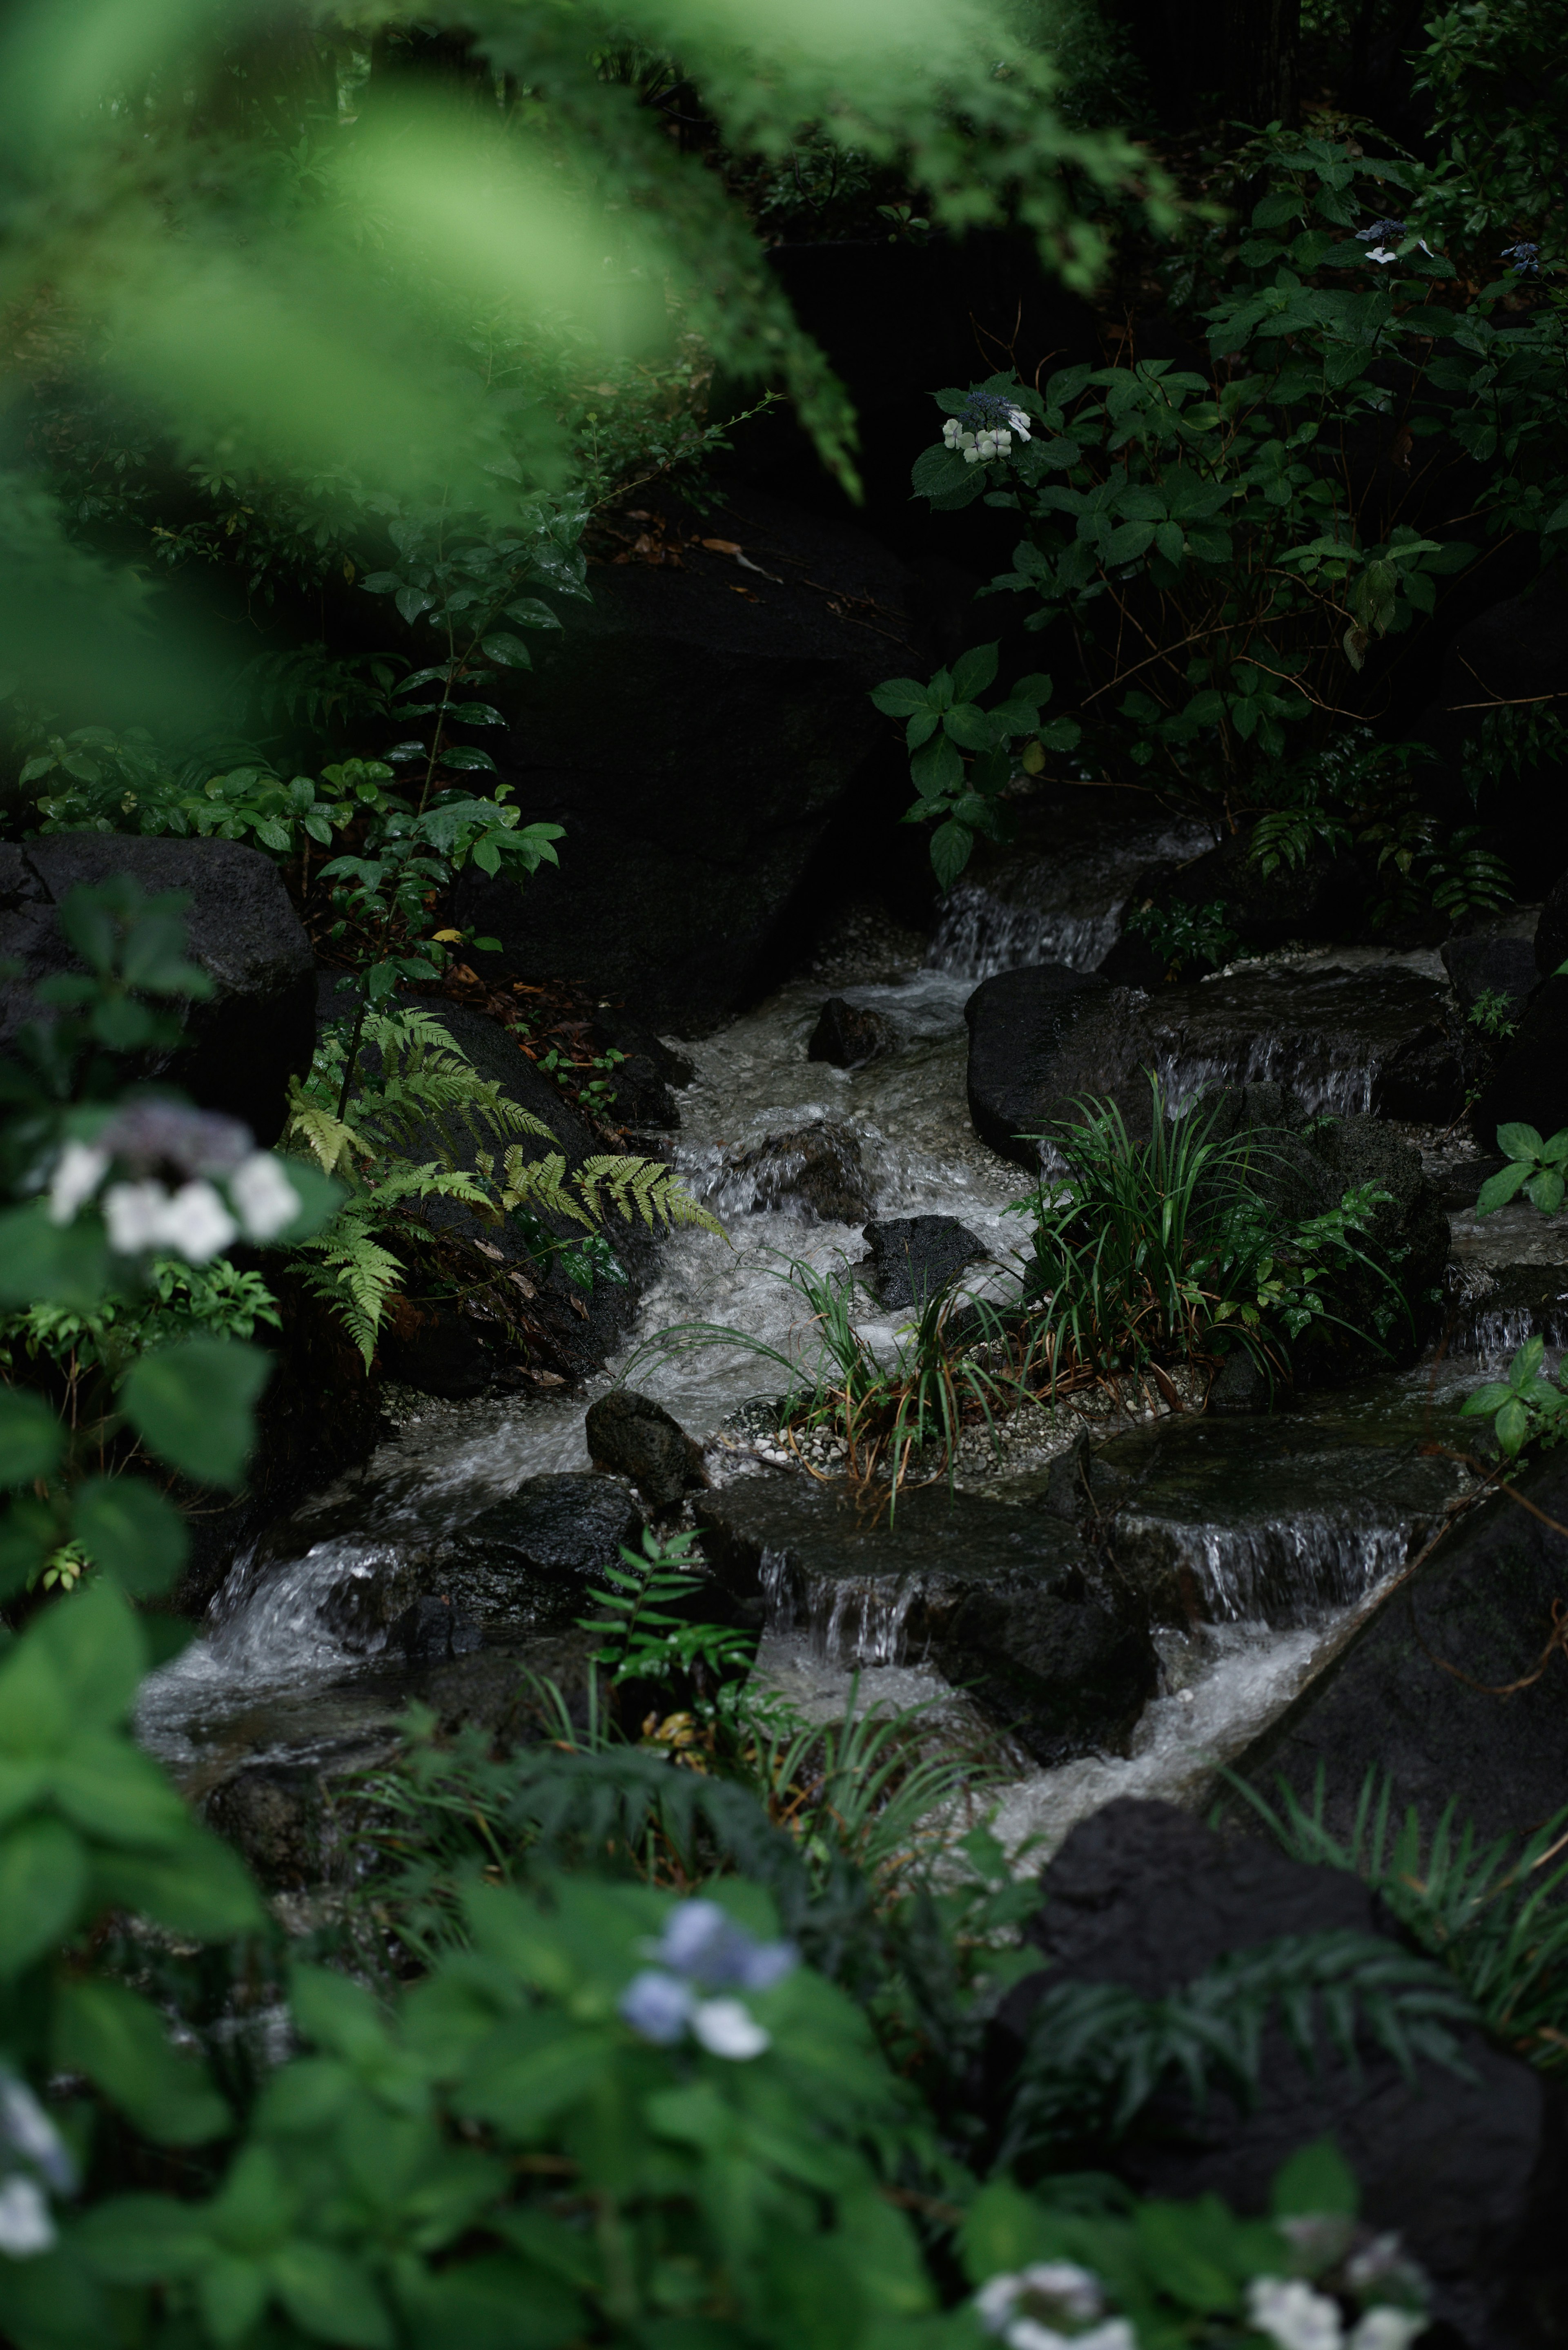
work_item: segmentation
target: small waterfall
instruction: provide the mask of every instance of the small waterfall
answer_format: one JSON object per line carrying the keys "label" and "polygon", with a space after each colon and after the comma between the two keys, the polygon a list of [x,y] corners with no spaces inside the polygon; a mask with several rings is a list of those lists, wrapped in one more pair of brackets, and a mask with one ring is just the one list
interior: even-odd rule
{"label": "small waterfall", "polygon": [[1168,1109],[1173,1112],[1213,1089],[1243,1084],[1272,1082],[1288,1084],[1307,1114],[1345,1116],[1369,1111],[1378,1072],[1376,1065],[1344,1066],[1326,1060],[1318,1040],[1307,1035],[1273,1034],[1264,1031],[1226,1055],[1184,1053],[1179,1047],[1157,1051],[1155,1066]]}
{"label": "small waterfall", "polygon": [[1089,911],[1017,905],[997,897],[980,885],[960,885],[952,889],[944,903],[927,958],[929,967],[976,983],[1004,971],[1052,961],[1083,972],[1096,970],[1118,940],[1125,898]]}
{"label": "small waterfall", "polygon": [[845,1576],[815,1585],[811,1594],[809,1637],[814,1655],[826,1663],[857,1666],[895,1666],[904,1663],[904,1635],[907,1619],[919,1587],[915,1576]]}
{"label": "small waterfall", "polygon": [[1251,1623],[1278,1627],[1308,1623],[1326,1609],[1351,1606],[1401,1566],[1428,1529],[1418,1519],[1368,1525],[1362,1514],[1347,1510],[1232,1525],[1176,1523],[1124,1513],[1117,1522],[1117,1547],[1136,1548],[1140,1566],[1148,1575],[1154,1606],[1168,1619],[1216,1625]]}

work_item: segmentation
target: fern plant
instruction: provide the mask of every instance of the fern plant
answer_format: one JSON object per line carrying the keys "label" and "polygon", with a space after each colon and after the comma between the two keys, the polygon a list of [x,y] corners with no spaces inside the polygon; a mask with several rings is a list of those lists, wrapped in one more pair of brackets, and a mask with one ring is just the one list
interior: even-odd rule
{"label": "fern plant", "polygon": [[[516,1137],[556,1140],[551,1128],[481,1075],[434,1014],[410,1005],[389,1010],[365,1005],[349,1035],[334,1027],[322,1037],[306,1078],[293,1080],[284,1145],[348,1184],[349,1196],[327,1227],[299,1246],[312,1259],[307,1285],[333,1306],[369,1367],[387,1305],[401,1285],[405,1270],[389,1240],[400,1226],[429,1222],[424,1211],[437,1198],[461,1202],[497,1223],[513,1218],[535,1260],[556,1255],[569,1274],[591,1289],[596,1270],[625,1277],[597,1227],[612,1211],[649,1227],[693,1226],[722,1235],[722,1227],[659,1162],[635,1156],[594,1155],[572,1172],[558,1149],[527,1159]],[[550,1231],[547,1216],[581,1227],[587,1238],[572,1243]]]}
{"label": "fern plant", "polygon": [[651,1528],[645,1528],[640,1551],[621,1544],[619,1564],[609,1563],[602,1569],[608,1588],[589,1590],[588,1596],[607,1613],[578,1621],[581,1628],[598,1634],[603,1643],[593,1659],[608,1672],[612,1687],[632,1679],[669,1679],[673,1673],[690,1674],[700,1665],[717,1676],[747,1669],[755,1647],[755,1635],[735,1627],[688,1619],[674,1610],[701,1588],[704,1577],[692,1570],[697,1534],[686,1531],[663,1539]]}
{"label": "fern plant", "polygon": [[1080,2135],[1118,2137],[1161,2086],[1179,2079],[1199,2105],[1217,2081],[1246,2103],[1259,2085],[1264,2031],[1277,2016],[1302,2062],[1316,2069],[1320,2023],[1346,2064],[1356,2065],[1359,2041],[1369,2038],[1411,2076],[1418,2054],[1457,2072],[1465,2068],[1449,2026],[1475,2020],[1475,2008],[1447,1969],[1383,1937],[1342,1929],[1313,1935],[1285,1937],[1223,1956],[1201,1975],[1162,1998],[1150,1999],[1115,1983],[1064,1982],[1048,1986],[1031,2016],[1029,2038],[997,2161],[1003,2169],[1031,2152]]}

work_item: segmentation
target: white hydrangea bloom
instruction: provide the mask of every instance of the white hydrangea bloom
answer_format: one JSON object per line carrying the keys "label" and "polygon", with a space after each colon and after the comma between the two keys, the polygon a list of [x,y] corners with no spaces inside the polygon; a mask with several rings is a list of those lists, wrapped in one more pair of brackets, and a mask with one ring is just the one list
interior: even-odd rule
{"label": "white hydrangea bloom", "polygon": [[760,2055],[771,2044],[771,2035],[753,2016],[742,2002],[732,1998],[721,1998],[700,2002],[691,2016],[691,2029],[701,2043],[711,2054],[738,2062]]}
{"label": "white hydrangea bloom", "polygon": [[1406,2350],[1416,2336],[1426,2330],[1430,2321],[1424,2312],[1379,2303],[1365,2312],[1348,2337],[1348,2350]]}
{"label": "white hydrangea bloom", "polygon": [[1264,2277],[1253,2279],[1248,2286],[1248,2313],[1252,2325],[1271,2337],[1280,2350],[1341,2350],[1342,2331],[1339,2309],[1332,2299],[1317,2293],[1303,2281]]}
{"label": "white hydrangea bloom", "polygon": [[151,1178],[135,1182],[121,1181],[108,1188],[102,1203],[110,1245],[116,1253],[126,1255],[137,1254],[157,1244],[161,1222],[169,1202],[169,1194],[162,1184]]}
{"label": "white hydrangea bloom", "polygon": [[1029,2316],[1015,2317],[1002,2331],[1002,2337],[1009,2350],[1068,2350],[1072,2338]]}
{"label": "white hydrangea bloom", "polygon": [[15,2259],[25,2259],[51,2250],[56,2242],[56,2229],[47,2199],[34,2180],[14,2174],[0,2180],[0,2252]]}
{"label": "white hydrangea bloom", "polygon": [[301,1207],[300,1197],[275,1158],[267,1151],[257,1151],[245,1158],[228,1180],[229,1194],[248,1238],[254,1242],[268,1241],[295,1220]]}
{"label": "white hydrangea bloom", "polygon": [[75,1139],[67,1142],[56,1164],[49,1190],[49,1217],[56,1225],[65,1225],[72,1221],[82,1205],[92,1196],[110,1163],[106,1152]]}
{"label": "white hydrangea bloom", "polygon": [[0,2136],[40,2170],[50,2184],[62,2193],[74,2192],[77,2182],[74,2160],[55,2126],[28,2085],[12,2074],[0,2074]]}
{"label": "white hydrangea bloom", "polygon": [[205,1263],[237,1238],[240,1228],[212,1184],[202,1179],[186,1183],[170,1198],[159,1222],[158,1243],[192,1264]]}

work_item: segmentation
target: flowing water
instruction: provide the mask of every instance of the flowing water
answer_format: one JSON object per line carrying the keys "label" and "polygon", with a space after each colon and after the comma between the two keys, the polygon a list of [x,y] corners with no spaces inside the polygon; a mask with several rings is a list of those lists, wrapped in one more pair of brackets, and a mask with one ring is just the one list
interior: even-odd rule
{"label": "flowing water", "polygon": [[[678,1168],[726,1220],[733,1245],[691,1232],[670,1239],[628,1345],[595,1387],[627,1372],[704,1441],[740,1405],[784,1383],[779,1364],[729,1342],[670,1355],[648,1346],[674,1324],[726,1325],[786,1357],[810,1351],[803,1298],[783,1277],[794,1259],[826,1274],[862,1257],[866,1217],[937,1212],[960,1218],[1002,1266],[1018,1249],[1022,1222],[1008,1211],[1023,1179],[976,1139],[966,1112],[964,1007],[976,954],[966,948],[946,969],[915,961],[805,979],[687,1050],[697,1073],[681,1097]],[[1268,1455],[1187,1459],[1156,1495],[1146,1481],[1134,1513],[1177,1603],[1160,1639],[1164,1686],[1134,1732],[1129,1752],[1022,1773],[1000,1796],[1004,1835],[1056,1841],[1072,1821],[1118,1793],[1189,1799],[1292,1698],[1404,1560],[1441,1502],[1431,1475],[1409,1474],[1417,1444],[1453,1430],[1459,1391],[1478,1375],[1474,1360],[1372,1383],[1359,1394],[1314,1400],[1291,1419],[1293,1449],[1388,1463],[1388,1471],[1342,1481],[1330,1506],[1282,1510],[1270,1505]],[[400,1575],[447,1531],[540,1472],[586,1469],[584,1397],[450,1405],[410,1395],[393,1399],[398,1437],[235,1565],[200,1638],[145,1685],[141,1736],[195,1787],[213,1784],[243,1760],[350,1762],[376,1750],[419,1679],[354,1629],[356,1595]],[[781,1592],[756,1671],[816,1720],[842,1711],[853,1672],[865,1702],[953,1701],[953,1692],[904,1648],[897,1596],[844,1588],[826,1629],[793,1626]],[[883,1015],[897,1049],[849,1072],[809,1061],[805,1045],[829,990]],[[1036,1506],[1044,1472],[1039,1456],[987,1465],[968,1481],[994,1498]],[[789,1189],[815,1136],[836,1214],[816,1218]],[[1102,907],[1077,905],[1072,919],[1112,920],[1127,881],[1113,875]],[[862,1327],[874,1347],[892,1345],[896,1320],[867,1305]]]}

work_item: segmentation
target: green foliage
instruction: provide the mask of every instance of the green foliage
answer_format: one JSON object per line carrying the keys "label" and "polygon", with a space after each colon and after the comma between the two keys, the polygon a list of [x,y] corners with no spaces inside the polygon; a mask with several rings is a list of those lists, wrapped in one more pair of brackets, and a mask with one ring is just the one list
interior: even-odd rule
{"label": "green foliage", "polygon": [[1467,0],[1465,5],[1441,11],[1426,24],[1426,47],[1417,51],[1416,90],[1431,109],[1430,135],[1440,147],[1438,161],[1417,179],[1416,215],[1428,236],[1451,236],[1483,249],[1485,266],[1501,257],[1495,250],[1523,239],[1548,250],[1561,246],[1565,222],[1562,187],[1548,161],[1568,100],[1562,49],[1548,15],[1522,0]]}
{"label": "green foliage", "polygon": [[[387,1304],[402,1287],[406,1270],[395,1249],[399,1233],[428,1223],[431,1202],[458,1201],[497,1222],[510,1217],[537,1261],[558,1259],[570,1276],[590,1290],[597,1275],[623,1281],[625,1274],[597,1225],[613,1214],[653,1227],[696,1227],[722,1236],[722,1228],[660,1163],[636,1156],[593,1154],[570,1174],[559,1149],[525,1159],[515,1136],[555,1141],[551,1129],[480,1075],[435,1014],[414,1008],[374,1009],[368,985],[352,1023],[335,1024],[320,1039],[306,1079],[292,1081],[286,1141],[348,1185],[349,1194],[330,1223],[300,1244],[313,1259],[308,1285],[334,1307],[369,1368]],[[545,1218],[583,1228],[585,1238],[566,1240]]]}
{"label": "green foliage", "polygon": [[915,679],[890,680],[875,690],[871,699],[884,713],[905,718],[911,774],[919,795],[905,822],[938,822],[931,841],[931,862],[941,888],[949,888],[968,862],[976,833],[999,840],[1007,837],[1007,813],[1002,796],[1013,774],[1012,743],[1025,737],[1024,769],[1040,764],[1040,745],[1064,752],[1075,746],[1081,731],[1072,719],[1042,727],[1039,709],[1052,692],[1052,681],[1042,675],[1025,676],[991,711],[982,711],[975,698],[993,684],[998,663],[997,646],[975,647],[922,687]]}
{"label": "green foliage", "polygon": [[1451,2025],[1473,2020],[1474,2008],[1446,1970],[1382,1937],[1343,1929],[1265,1942],[1219,1960],[1203,1975],[1160,1999],[1147,1999],[1115,1983],[1047,1984],[1030,2017],[1029,2037],[1000,2158],[1008,2167],[1076,2128],[1095,2137],[1119,2136],[1162,2086],[1179,2083],[1198,2104],[1217,2083],[1245,2100],[1256,2092],[1264,2031],[1277,2020],[1307,2066],[1317,2069],[1323,2027],[1344,2064],[1355,2066],[1357,2036],[1365,2035],[1395,2058],[1409,2080],[1417,2056],[1463,2071]]}
{"label": "green foliage", "polygon": [[1279,1146],[1247,1129],[1222,1143],[1211,1139],[1217,1110],[1198,1108],[1168,1119],[1156,1084],[1150,1140],[1135,1142],[1115,1104],[1084,1101],[1076,1118],[1058,1121],[1048,1137],[1065,1167],[1012,1205],[1034,1224],[1024,1295],[1032,1300],[1036,1358],[1054,1392],[1116,1373],[1213,1358],[1240,1345],[1272,1375],[1286,1368],[1289,1345],[1317,1321],[1338,1321],[1330,1305],[1337,1280],[1351,1270],[1374,1273],[1388,1295],[1390,1320],[1402,1303],[1393,1275],[1360,1245],[1389,1195],[1366,1185],[1350,1190],[1338,1208],[1311,1218],[1291,1218],[1275,1202]]}
{"label": "green foliage", "polygon": [[[1164,798],[1227,822],[1277,812],[1260,845],[1264,863],[1300,860],[1312,836],[1363,839],[1394,902],[1438,903],[1450,914],[1502,901],[1507,878],[1472,830],[1455,836],[1387,784],[1353,827],[1330,796],[1290,775],[1328,752],[1345,722],[1376,714],[1384,662],[1366,668],[1376,648],[1434,610],[1441,581],[1473,560],[1474,545],[1408,521],[1438,468],[1465,460],[1485,470],[1469,520],[1493,533],[1541,533],[1546,560],[1568,525],[1568,456],[1558,402],[1565,314],[1554,296],[1519,309],[1520,277],[1497,275],[1457,307],[1447,299],[1456,271],[1397,228],[1383,245],[1357,229],[1420,172],[1397,157],[1366,155],[1358,141],[1275,130],[1251,140],[1236,160],[1236,184],[1251,189],[1251,224],[1241,234],[1199,230],[1184,291],[1209,331],[1206,369],[1141,359],[1130,337],[1116,366],[1062,368],[1034,387],[1008,373],[935,396],[950,421],[989,398],[1018,417],[1006,448],[975,462],[976,449],[937,444],[916,461],[913,487],[937,509],[984,501],[1019,515],[1025,534],[990,591],[1025,595],[1033,629],[1069,621],[1081,665],[1075,717],[1089,774],[1134,770]],[[1367,463],[1397,433],[1392,463]]]}
{"label": "green foliage", "polygon": [[1133,935],[1144,938],[1172,978],[1194,965],[1220,968],[1229,962],[1241,942],[1229,926],[1225,903],[1217,899],[1198,907],[1179,903],[1162,906],[1149,899],[1128,914],[1124,927]]}
{"label": "green foliage", "polygon": [[1469,1023],[1497,1040],[1505,1041],[1516,1034],[1519,1023],[1517,999],[1503,991],[1484,990],[1478,995],[1467,1016]]}
{"label": "green foliage", "polygon": [[705,1576],[692,1571],[692,1552],[698,1537],[690,1532],[662,1538],[651,1527],[644,1530],[640,1552],[622,1544],[619,1565],[607,1564],[604,1569],[608,1589],[590,1589],[588,1596],[608,1614],[578,1621],[582,1627],[603,1637],[593,1661],[606,1669],[612,1687],[639,1677],[665,1681],[700,1668],[711,1676],[745,1670],[755,1649],[755,1636],[735,1628],[689,1618],[674,1611],[701,1590]]}
{"label": "green foliage", "polygon": [[1543,1375],[1544,1339],[1534,1336],[1514,1353],[1506,1379],[1486,1382],[1468,1397],[1461,1409],[1466,1416],[1491,1417],[1498,1444],[1506,1458],[1515,1458],[1526,1443],[1540,1441],[1550,1445],[1568,1435],[1568,1388]]}
{"label": "green foliage", "polygon": [[1413,1805],[1395,1821],[1391,1779],[1374,1766],[1363,1780],[1347,1837],[1338,1839],[1325,1824],[1325,1778],[1320,1766],[1310,1804],[1279,1781],[1277,1808],[1241,1779],[1231,1783],[1292,1856],[1305,1863],[1351,1871],[1373,1887],[1417,1942],[1449,1966],[1490,2031],[1546,2069],[1561,2070],[1566,2054],[1561,2023],[1568,1974],[1568,1863],[1563,1860],[1568,1813],[1558,1813],[1525,1836],[1483,1840],[1470,1823],[1457,1825],[1457,1803],[1449,1803],[1428,1835]]}
{"label": "green foliage", "polygon": [[1564,1195],[1564,1167],[1568,1162],[1568,1128],[1544,1141],[1533,1127],[1517,1122],[1498,1127],[1497,1146],[1504,1152],[1508,1164],[1483,1182],[1477,1199],[1477,1215],[1491,1213],[1523,1191],[1530,1202],[1542,1213],[1553,1213],[1561,1207]]}

